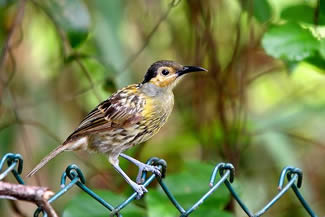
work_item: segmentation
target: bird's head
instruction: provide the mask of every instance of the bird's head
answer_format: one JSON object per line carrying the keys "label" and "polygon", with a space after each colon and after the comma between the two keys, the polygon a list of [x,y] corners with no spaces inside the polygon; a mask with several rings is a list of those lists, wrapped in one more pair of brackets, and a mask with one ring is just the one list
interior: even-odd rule
{"label": "bird's head", "polygon": [[154,63],[150,66],[146,74],[142,83],[145,84],[145,83],[149,83],[153,84],[158,87],[169,89],[173,89],[185,74],[192,72],[201,71],[207,71],[207,70],[201,67],[195,66],[184,66],[180,64],[173,61],[166,60],[162,60]]}

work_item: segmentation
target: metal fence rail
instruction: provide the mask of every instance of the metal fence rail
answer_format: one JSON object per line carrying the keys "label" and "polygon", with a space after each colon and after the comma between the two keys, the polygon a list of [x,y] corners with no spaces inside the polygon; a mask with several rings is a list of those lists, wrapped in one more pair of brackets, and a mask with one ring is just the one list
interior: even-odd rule
{"label": "metal fence rail", "polygon": [[[267,205],[255,213],[249,210],[231,185],[234,179],[234,168],[232,164],[228,163],[218,163],[212,173],[210,181],[210,190],[206,193],[191,207],[185,210],[169,190],[162,178],[155,175],[147,176],[146,172],[143,172],[142,176],[145,181],[143,185],[147,186],[156,179],[171,202],[180,213],[180,217],[184,217],[188,216],[192,213],[215,191],[223,184],[225,185],[238,204],[249,217],[257,217],[261,216],[265,213],[291,188],[304,208],[311,217],[315,217],[317,216],[312,210],[301,194],[298,189],[301,187],[303,175],[301,169],[293,167],[286,167],[282,170],[279,181],[278,186],[279,191]],[[115,207],[103,199],[92,190],[85,185],[86,181],[82,172],[77,165],[73,164],[67,167],[61,178],[61,189],[47,201],[51,203],[60,198],[65,193],[69,191],[72,187],[77,186],[109,210],[111,216],[117,216],[121,217],[120,211],[133,201],[136,199],[137,193],[135,192],[127,199]],[[23,168],[23,160],[20,154],[7,153],[0,161],[0,181],[11,172],[20,184],[24,184],[24,182],[20,175]],[[164,174],[166,170],[166,163],[164,160],[157,158],[152,158],[147,161],[147,164],[156,165],[162,170],[162,174]],[[43,209],[39,207],[34,213],[34,217],[38,217],[41,213],[45,216],[48,216]],[[285,186],[284,183],[287,177],[288,182]],[[8,166],[4,169],[6,161]],[[71,181],[67,182],[67,177]]]}

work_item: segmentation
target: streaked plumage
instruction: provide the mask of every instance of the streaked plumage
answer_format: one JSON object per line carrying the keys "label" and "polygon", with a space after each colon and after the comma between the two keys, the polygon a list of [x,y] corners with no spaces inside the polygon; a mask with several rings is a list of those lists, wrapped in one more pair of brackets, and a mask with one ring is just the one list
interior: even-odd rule
{"label": "streaked plumage", "polygon": [[[159,175],[159,170],[154,167],[146,165],[132,158],[121,153],[133,146],[146,141],[156,134],[159,130],[166,122],[172,110],[174,103],[174,96],[172,91],[174,87],[185,73],[193,71],[202,71],[205,69],[198,67],[191,67],[183,66],[172,61],[158,61],[149,68],[142,83],[130,85],[118,91],[106,100],[101,103],[86,116],[72,134],[68,137],[64,143],[53,151],[40,162],[27,176],[31,176],[55,156],[65,150],[85,150],[107,154],[109,161],[115,168],[137,192],[140,197],[146,190],[144,186],[135,184],[120,168],[119,165],[118,157],[121,156],[134,163],[139,167],[140,172],[144,170],[153,172]],[[139,183],[139,176],[137,179]]]}
{"label": "streaked plumage", "polygon": [[88,137],[88,143],[87,150],[96,151],[103,153],[110,153],[118,156],[120,152],[124,151],[133,145],[146,141],[160,129],[166,121],[171,112],[171,106],[165,106],[167,97],[169,101],[167,104],[173,105],[173,99],[172,92],[168,93],[166,97],[163,93],[162,95],[152,99],[147,97],[146,93],[142,89],[143,84],[133,84],[122,89],[100,104],[92,111],[87,116],[80,124],[78,128],[68,137],[65,143],[69,143],[70,142],[86,136]]}

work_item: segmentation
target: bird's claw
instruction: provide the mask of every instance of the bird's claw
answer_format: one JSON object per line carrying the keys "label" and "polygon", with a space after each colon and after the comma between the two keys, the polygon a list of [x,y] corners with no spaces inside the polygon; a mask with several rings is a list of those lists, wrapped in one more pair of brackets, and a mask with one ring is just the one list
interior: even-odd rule
{"label": "bird's claw", "polygon": [[140,167],[139,170],[138,175],[136,179],[136,181],[138,184],[142,184],[144,182],[144,178],[142,176],[143,171],[151,172],[156,175],[160,177],[162,176],[161,172],[158,166],[154,166],[146,164],[143,165],[145,166]]}
{"label": "bird's claw", "polygon": [[136,199],[140,199],[144,194],[145,193],[149,192],[148,191],[144,185],[139,185],[135,183],[134,184],[132,187],[137,194]]}

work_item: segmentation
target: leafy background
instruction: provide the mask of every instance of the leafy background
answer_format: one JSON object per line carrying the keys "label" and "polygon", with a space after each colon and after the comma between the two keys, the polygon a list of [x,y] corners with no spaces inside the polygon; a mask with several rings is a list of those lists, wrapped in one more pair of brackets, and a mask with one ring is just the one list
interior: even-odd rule
{"label": "leafy background", "polygon": [[[62,142],[90,110],[117,89],[131,83],[139,82],[150,64],[160,59],[172,59],[184,64],[199,65],[209,69],[209,73],[199,73],[188,76],[175,90],[176,104],[170,120],[160,133],[148,142],[127,152],[143,161],[152,156],[163,158],[168,162],[167,184],[185,208],[193,204],[208,188],[208,181],[214,165],[222,161],[234,163],[236,170],[236,186],[242,198],[252,210],[257,210],[267,203],[276,192],[276,185],[281,169],[288,164],[302,168],[304,172],[303,193],[315,211],[321,215],[325,213],[324,188],[325,146],[324,142],[325,82],[324,72],[325,62],[325,3],[319,0],[183,0],[179,1],[131,0],[90,1],[74,0],[43,1],[39,0],[0,0],[0,50],[7,49],[6,59],[0,60],[0,153],[17,152],[24,156],[24,175],[51,150]],[[56,192],[59,188],[60,175],[67,165],[77,163],[86,174],[87,184],[108,201],[116,205],[131,193],[131,189],[115,171],[109,166],[105,156],[80,153],[63,153],[52,161],[33,178],[26,180],[28,184],[48,186]],[[125,216],[177,216],[177,212],[156,184],[149,186],[149,192],[144,199],[131,204],[121,213]],[[107,216],[107,211],[76,188],[54,203],[55,209],[64,216]],[[222,187],[196,211],[192,216],[245,216]],[[288,194],[264,216],[307,216],[293,194]],[[36,206],[22,202],[11,203],[0,200],[1,216],[31,216]],[[122,167],[134,178],[137,173],[136,168],[121,159]],[[21,22],[15,21],[16,13],[22,4],[24,14]],[[15,28],[8,45],[7,40],[14,24]]]}

